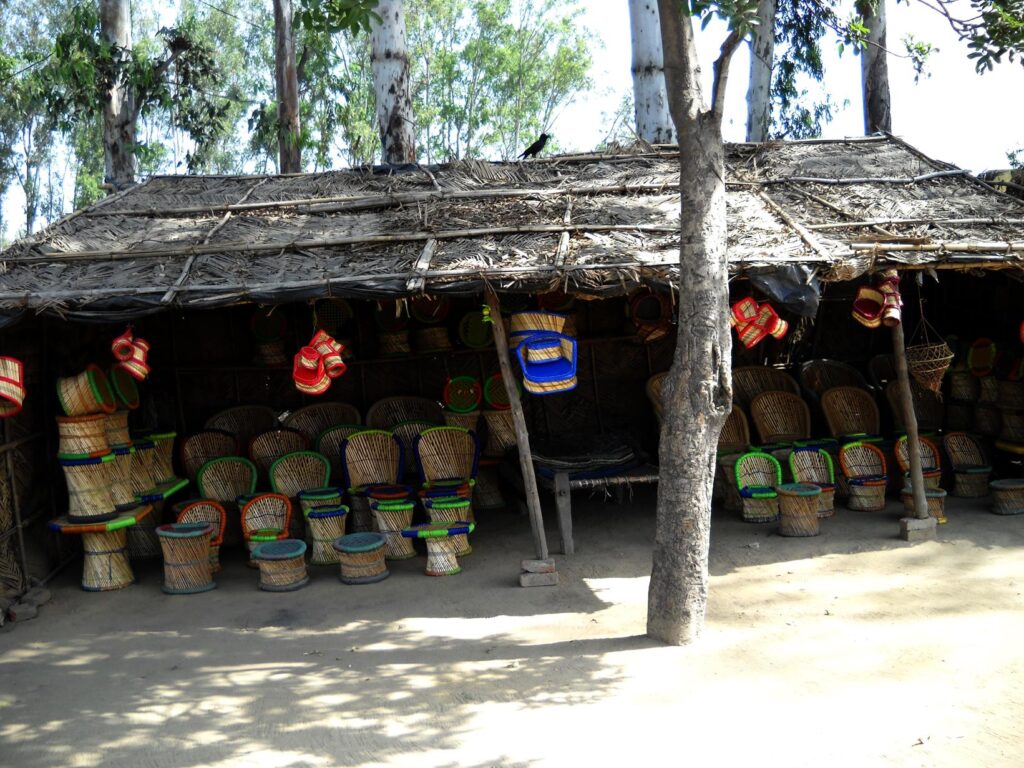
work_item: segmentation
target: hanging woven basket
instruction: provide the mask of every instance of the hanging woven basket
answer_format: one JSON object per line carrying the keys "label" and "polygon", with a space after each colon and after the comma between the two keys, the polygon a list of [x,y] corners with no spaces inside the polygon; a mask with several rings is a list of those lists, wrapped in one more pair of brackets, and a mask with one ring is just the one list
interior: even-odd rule
{"label": "hanging woven basket", "polygon": [[935,393],[941,400],[941,387],[943,378],[954,357],[953,351],[926,319],[923,300],[919,297],[920,313],[920,321],[917,329],[911,338],[912,344],[906,347],[905,354],[909,372],[921,386]]}

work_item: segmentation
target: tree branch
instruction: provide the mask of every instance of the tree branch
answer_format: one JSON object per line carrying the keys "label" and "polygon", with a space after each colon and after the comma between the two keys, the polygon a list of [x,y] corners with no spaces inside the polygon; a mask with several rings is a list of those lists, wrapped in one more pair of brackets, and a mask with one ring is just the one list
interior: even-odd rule
{"label": "tree branch", "polygon": [[742,40],[742,36],[733,29],[721,46],[720,53],[713,66],[712,111],[712,116],[720,126],[724,111],[725,95],[729,72],[729,66],[732,57]]}

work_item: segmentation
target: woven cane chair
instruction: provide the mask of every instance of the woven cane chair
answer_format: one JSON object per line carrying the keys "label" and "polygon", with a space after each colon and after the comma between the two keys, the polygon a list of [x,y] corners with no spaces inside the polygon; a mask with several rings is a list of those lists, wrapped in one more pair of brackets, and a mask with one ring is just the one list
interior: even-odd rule
{"label": "woven cane chair", "polygon": [[461,427],[434,427],[421,432],[414,441],[414,447],[421,485],[428,486],[440,482],[457,480],[462,481],[476,480],[480,450],[479,440],[474,432]]}
{"label": "woven cane chair", "polygon": [[302,450],[290,453],[274,461],[269,470],[270,488],[276,493],[296,498],[300,491],[327,487],[330,479],[330,462],[326,457],[313,451]]}
{"label": "woven cane chair", "polygon": [[[926,488],[939,488],[942,474],[940,453],[936,445],[926,437],[919,437],[919,450],[921,462],[922,472]],[[897,464],[902,473],[906,478],[910,468],[910,460],[908,446],[908,440],[907,436],[901,436],[896,442],[893,450]]]}
{"label": "woven cane chair", "polygon": [[717,447],[717,453],[721,455],[731,453],[745,453],[749,448],[751,442],[749,424],[743,409],[738,405],[734,404],[727,418],[719,437]]}
{"label": "woven cane chair", "polygon": [[404,471],[403,447],[399,439],[391,432],[373,429],[360,431],[342,441],[340,449],[345,486],[350,489],[386,484],[400,484]]}
{"label": "woven cane chair", "polygon": [[866,436],[876,436],[880,434],[880,417],[877,405],[868,391],[858,387],[841,386],[828,389],[821,395],[821,406],[831,435],[837,439]]}
{"label": "woven cane chair", "polygon": [[338,402],[324,402],[310,405],[297,409],[284,420],[284,426],[298,431],[306,437],[310,445],[314,445],[321,434],[327,429],[336,425],[344,425],[357,424],[361,423],[361,416],[358,409],[351,404]]}
{"label": "woven cane chair", "polygon": [[250,442],[257,434],[277,428],[279,424],[277,415],[269,406],[257,405],[241,405],[224,410],[209,418],[204,425],[204,429],[218,429],[234,434],[242,448],[247,448]]}
{"label": "woven cane chair", "polygon": [[359,424],[338,424],[322,431],[316,438],[314,447],[317,452],[327,457],[331,465],[331,476],[337,481],[345,476],[341,458],[341,442],[354,434],[366,428]]}
{"label": "woven cane chair", "polygon": [[423,397],[413,396],[396,396],[382,399],[371,405],[366,414],[366,424],[368,428],[387,430],[404,421],[426,421],[436,425],[444,424],[443,410],[438,402]]}
{"label": "woven cane chair", "polygon": [[823,449],[807,447],[797,447],[789,454],[789,463],[794,482],[816,485],[822,490],[818,498],[818,518],[831,517],[834,513],[834,499],[836,487],[833,461],[829,453]]}
{"label": "woven cane chair", "polygon": [[868,372],[872,384],[877,390],[882,391],[887,386],[889,382],[896,380],[897,375],[894,356],[890,353],[876,355],[871,358],[868,364]]}
{"label": "woven cane chair", "polygon": [[292,503],[288,496],[278,493],[265,493],[253,497],[244,504],[241,511],[241,520],[243,537],[251,553],[260,543],[288,538],[292,514]]}
{"label": "woven cane chair", "polygon": [[765,366],[743,366],[732,370],[733,386],[733,402],[748,410],[754,398],[759,394],[770,391],[780,391],[789,392],[796,395],[800,394],[799,384],[789,375],[778,369]]}
{"label": "woven cane chair", "polygon": [[810,438],[811,424],[809,408],[799,395],[781,391],[768,391],[755,396],[750,407],[752,419],[763,444],[806,440]]}
{"label": "woven cane chair", "polygon": [[973,436],[962,432],[951,432],[943,437],[943,445],[949,458],[954,477],[954,486],[951,494],[957,497],[976,498],[988,495],[989,489],[989,480],[992,468],[981,442]]}
{"label": "woven cane chair", "polygon": [[870,387],[860,372],[849,364],[838,361],[826,359],[810,360],[802,365],[800,371],[800,383],[802,387],[815,401],[819,401],[825,391],[834,387],[843,386],[856,387],[870,391]]}
{"label": "woven cane chair", "polygon": [[403,448],[403,465],[405,473],[409,474],[414,472],[417,465],[414,446],[416,438],[424,431],[438,425],[427,421],[413,420],[396,424],[391,430],[399,439]]}
{"label": "woven cane chair", "polygon": [[197,485],[199,494],[202,498],[234,503],[238,497],[251,495],[255,492],[258,474],[257,467],[249,459],[233,456],[213,459],[202,466],[197,474]]}
{"label": "woven cane chair", "polygon": [[714,498],[724,502],[726,509],[732,511],[741,509],[741,503],[735,478],[735,462],[743,454],[750,450],[750,432],[748,420],[741,407],[734,403],[718,440],[715,473]]}
{"label": "woven cane chair", "polygon": [[742,501],[742,517],[745,522],[771,522],[779,519],[779,506],[778,497],[775,487],[782,482],[781,465],[772,455],[761,452],[753,452],[742,455],[737,461],[735,468],[736,482]]}
{"label": "woven cane chair", "polygon": [[663,398],[663,387],[667,376],[667,372],[662,372],[653,375],[648,380],[645,387],[646,394],[651,403],[654,412],[660,428],[662,423],[664,407]]}
{"label": "woven cane chair", "polygon": [[268,431],[255,436],[250,443],[248,451],[249,457],[257,466],[265,478],[272,464],[280,458],[291,453],[308,450],[310,445],[306,437],[299,431],[287,428],[281,428]]}
{"label": "woven cane chair", "polygon": [[[911,380],[912,401],[919,428],[922,432],[937,432],[942,428],[944,413],[943,405],[936,394]],[[886,386],[885,392],[892,414],[895,431],[903,431],[905,422],[903,414],[898,382],[894,381]]]}
{"label": "woven cane chair", "polygon": [[885,508],[885,493],[888,479],[885,455],[877,446],[868,443],[854,442],[842,447],[839,453],[841,470],[849,485],[848,507],[853,510],[870,511],[879,511]]}
{"label": "woven cane chair", "polygon": [[221,570],[219,554],[222,543],[227,522],[227,514],[223,504],[210,499],[203,499],[186,504],[177,515],[176,522],[181,523],[211,523],[214,527],[210,539],[210,562],[212,570],[216,572]]}
{"label": "woven cane chair", "polygon": [[229,456],[238,456],[240,449],[239,443],[233,434],[220,430],[205,430],[186,437],[182,442],[179,449],[180,464],[186,476],[191,482],[195,484],[199,469],[207,462],[214,459]]}

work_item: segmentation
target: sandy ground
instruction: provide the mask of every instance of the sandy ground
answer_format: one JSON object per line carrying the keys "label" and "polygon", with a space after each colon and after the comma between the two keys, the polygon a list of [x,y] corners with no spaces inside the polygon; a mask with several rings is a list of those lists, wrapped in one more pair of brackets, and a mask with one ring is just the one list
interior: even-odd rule
{"label": "sandy ground", "polygon": [[511,513],[483,513],[463,575],[427,579],[420,560],[393,564],[391,578],[375,586],[340,585],[333,571],[316,570],[311,585],[290,595],[257,592],[255,573],[230,558],[214,592],[193,596],[162,595],[159,566],[141,567],[139,585],[111,594],[79,592],[75,567],[58,577],[41,617],[0,635],[0,764],[7,766],[542,766],[702,765],[859,766],[1021,766],[1024,755],[1024,519],[991,516],[982,505],[951,500],[939,541],[910,547],[896,539],[899,504],[882,514],[841,511],[815,539],[788,539],[717,512],[713,525],[711,601],[707,628],[699,644],[682,648],[658,646],[644,636],[654,496],[646,489],[625,506],[576,498],[577,556],[558,558],[562,584],[556,588],[521,589],[516,583],[518,560],[532,553],[527,519]]}

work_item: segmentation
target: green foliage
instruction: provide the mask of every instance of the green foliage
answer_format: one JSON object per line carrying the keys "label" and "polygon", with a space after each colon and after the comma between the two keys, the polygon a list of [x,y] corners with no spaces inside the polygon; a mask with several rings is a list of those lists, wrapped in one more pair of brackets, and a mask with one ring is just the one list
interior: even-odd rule
{"label": "green foliage", "polygon": [[369,35],[371,29],[371,20],[381,20],[374,10],[378,4],[378,0],[299,0],[295,16],[295,25],[310,33],[325,33],[329,35],[344,32],[354,36],[362,31]]}
{"label": "green foliage", "polygon": [[799,86],[801,77],[820,82],[824,79],[821,44],[835,14],[827,3],[834,0],[803,0],[791,3],[779,2],[775,19],[776,61],[774,66],[771,92],[773,104],[771,138],[813,138],[821,135],[823,125],[832,120],[835,105],[826,94],[824,102],[811,101],[806,90]]}
{"label": "green foliage", "polygon": [[1007,158],[1011,168],[1016,169],[1024,169],[1024,146],[1015,150],[1007,151]]}

